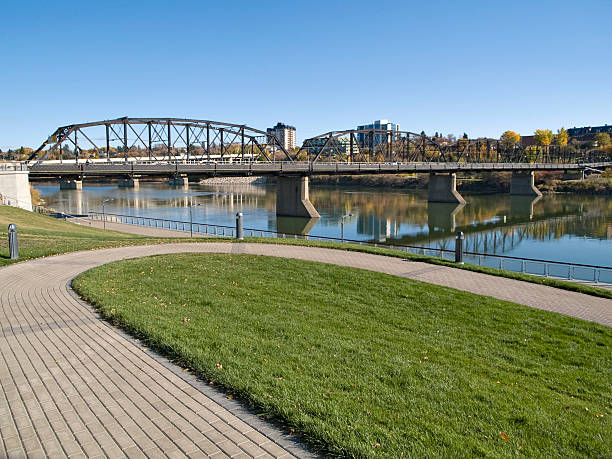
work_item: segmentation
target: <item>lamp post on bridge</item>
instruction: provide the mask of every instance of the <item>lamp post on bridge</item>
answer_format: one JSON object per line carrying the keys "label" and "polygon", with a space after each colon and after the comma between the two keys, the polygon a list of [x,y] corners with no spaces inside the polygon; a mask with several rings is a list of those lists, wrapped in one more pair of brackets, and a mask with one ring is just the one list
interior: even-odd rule
{"label": "lamp post on bridge", "polygon": [[341,240],[343,243],[344,239],[344,219],[348,217],[352,217],[354,215],[351,213],[344,215],[341,218]]}

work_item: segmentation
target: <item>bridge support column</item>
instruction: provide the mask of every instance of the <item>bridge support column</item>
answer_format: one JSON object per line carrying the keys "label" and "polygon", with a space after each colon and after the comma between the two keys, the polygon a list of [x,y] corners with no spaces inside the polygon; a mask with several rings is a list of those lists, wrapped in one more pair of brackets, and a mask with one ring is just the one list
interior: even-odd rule
{"label": "bridge support column", "polygon": [[435,202],[452,203],[461,204],[465,204],[466,202],[456,189],[456,173],[444,174],[431,173],[429,178],[428,193],[428,202]]}
{"label": "bridge support column", "polygon": [[61,181],[60,182],[60,190],[82,190],[82,180],[63,180]]}
{"label": "bridge support column", "polygon": [[320,215],[309,200],[309,191],[308,184],[309,180],[307,176],[279,176],[277,183],[277,193],[276,212],[277,216],[303,217],[310,218],[319,218]]}
{"label": "bridge support column", "polygon": [[176,176],[170,177],[168,180],[168,184],[171,186],[183,187],[187,187],[189,182],[188,181],[188,177],[185,175],[178,175]]}
{"label": "bridge support column", "polygon": [[534,196],[542,196],[542,194],[537,188],[534,183],[534,174],[533,170],[528,172],[512,172],[510,195]]}
{"label": "bridge support column", "polygon": [[123,179],[119,179],[118,182],[118,187],[121,188],[139,188],[139,179],[135,178],[127,178]]}

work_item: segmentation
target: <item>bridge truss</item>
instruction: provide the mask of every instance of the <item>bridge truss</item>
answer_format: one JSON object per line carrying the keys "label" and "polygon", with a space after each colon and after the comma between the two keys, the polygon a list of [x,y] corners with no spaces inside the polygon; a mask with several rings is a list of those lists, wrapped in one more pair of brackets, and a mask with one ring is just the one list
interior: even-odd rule
{"label": "bridge truss", "polygon": [[570,147],[554,145],[540,146],[505,145],[497,139],[461,139],[451,142],[407,131],[393,131],[381,129],[333,131],[305,140],[293,159],[297,160],[341,162],[446,162],[495,163],[575,163],[609,161],[609,154],[602,150],[596,149],[581,151]]}
{"label": "bridge truss", "polygon": [[206,120],[171,118],[124,118],[69,125],[60,127],[36,150],[29,156],[28,161],[50,159],[66,160],[93,159],[103,158],[109,161],[120,159],[127,161],[131,158],[146,159],[153,161],[184,159],[199,161],[224,160],[230,158],[246,161],[258,160],[272,161],[271,153],[279,152],[286,160],[293,161],[291,156],[276,136],[247,126]]}
{"label": "bridge truss", "polygon": [[380,129],[368,129],[366,130],[355,130],[333,131],[314,137],[305,140],[302,146],[295,155],[294,159],[305,160],[316,162],[320,160],[356,162],[386,162],[397,161],[408,162],[425,161],[427,157],[434,157],[438,160],[446,160],[439,145],[427,136],[406,131],[392,131]]}

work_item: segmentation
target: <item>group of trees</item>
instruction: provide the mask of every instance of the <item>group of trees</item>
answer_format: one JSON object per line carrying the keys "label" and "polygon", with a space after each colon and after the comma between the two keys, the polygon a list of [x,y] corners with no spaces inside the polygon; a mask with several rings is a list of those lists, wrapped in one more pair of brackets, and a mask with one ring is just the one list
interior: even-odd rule
{"label": "group of trees", "polygon": [[0,148],[0,160],[17,161],[21,161],[27,159],[30,154],[33,150],[32,148],[24,147],[23,146],[15,150],[9,149],[4,153]]}
{"label": "group of trees", "polygon": [[606,147],[612,145],[612,140],[610,134],[606,133],[599,133],[595,135],[594,139],[598,146],[602,147]]}
{"label": "group of trees", "polygon": [[564,128],[562,128],[557,131],[557,134],[553,134],[553,132],[549,129],[537,129],[534,133],[534,138],[538,146],[548,146],[552,144],[563,146],[567,146],[569,139],[568,131]]}
{"label": "group of trees", "polygon": [[[534,138],[536,145],[541,146],[557,145],[560,146],[567,146],[570,140],[567,130],[564,128],[560,128],[555,135],[550,129],[537,129],[534,133]],[[505,148],[509,148],[520,143],[522,137],[514,131],[508,130],[501,135],[500,140]],[[612,141],[610,135],[606,133],[599,133],[594,136],[593,142],[589,145],[591,146],[606,147],[612,145]],[[576,140],[572,140],[572,142],[576,142]]]}
{"label": "group of trees", "polygon": [[[534,140],[538,146],[547,146],[552,145],[567,146],[569,139],[568,131],[563,127],[555,134],[549,129],[537,129],[534,133]],[[519,143],[520,143],[521,137],[518,133],[508,130],[501,135],[500,140],[505,147],[511,147]]]}

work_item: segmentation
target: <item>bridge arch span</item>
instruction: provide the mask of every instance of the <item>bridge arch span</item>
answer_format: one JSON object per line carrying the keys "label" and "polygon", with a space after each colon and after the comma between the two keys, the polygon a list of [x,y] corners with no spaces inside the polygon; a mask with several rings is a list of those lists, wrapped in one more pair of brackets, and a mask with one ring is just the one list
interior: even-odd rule
{"label": "bridge arch span", "polygon": [[203,160],[234,158],[271,161],[270,150],[281,152],[286,160],[293,161],[292,157],[275,135],[244,125],[209,120],[174,118],[137,118],[123,117],[115,119],[75,124],[58,127],[29,157],[27,161],[51,159],[75,159],[104,158],[110,161],[114,158],[122,158],[127,161],[129,157],[137,156],[155,160],[175,159],[179,157]]}

